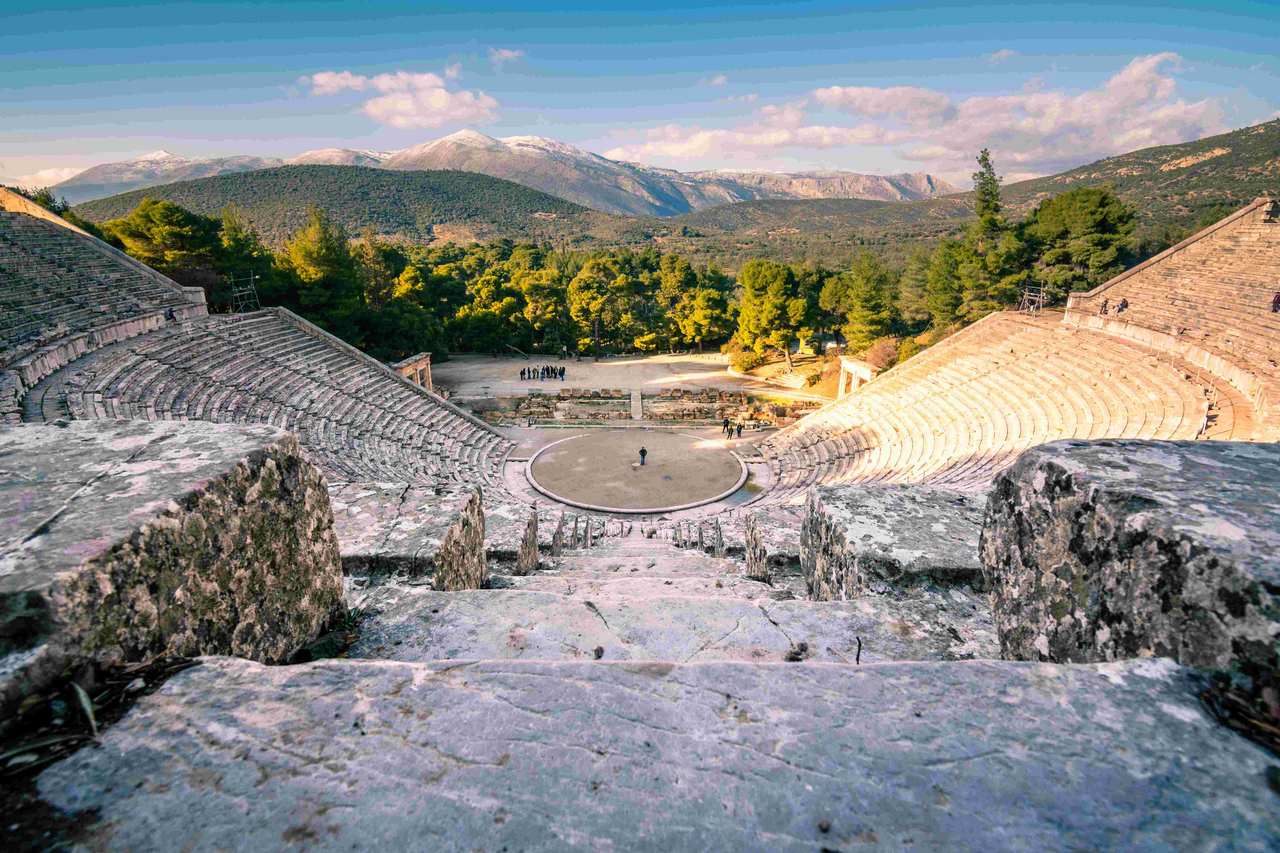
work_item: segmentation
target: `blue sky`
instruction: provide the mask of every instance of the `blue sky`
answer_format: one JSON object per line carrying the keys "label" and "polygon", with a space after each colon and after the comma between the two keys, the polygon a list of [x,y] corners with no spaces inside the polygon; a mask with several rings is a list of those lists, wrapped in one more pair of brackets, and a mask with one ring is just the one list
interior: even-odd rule
{"label": "blue sky", "polygon": [[846,169],[876,173],[927,170],[954,177],[966,175],[975,149],[987,144],[1010,176],[1043,173],[1145,145],[1179,141],[1272,118],[1280,111],[1280,2],[1000,3],[633,3],[164,2],[125,3],[7,0],[0,22],[0,174],[11,178],[129,158],[161,147],[190,157],[246,153],[285,157],[318,147],[398,149],[469,126],[495,136],[534,134],[557,138],[598,152],[677,168]]}

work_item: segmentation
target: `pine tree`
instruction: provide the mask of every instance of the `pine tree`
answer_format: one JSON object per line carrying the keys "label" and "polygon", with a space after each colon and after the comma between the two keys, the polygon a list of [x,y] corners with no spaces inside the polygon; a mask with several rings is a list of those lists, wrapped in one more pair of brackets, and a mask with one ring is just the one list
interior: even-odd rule
{"label": "pine tree", "polygon": [[1038,256],[1033,273],[1052,301],[1060,301],[1070,292],[1092,289],[1122,271],[1134,253],[1135,212],[1121,201],[1109,187],[1082,187],[1073,189],[1042,202],[1028,218],[1025,231]]}
{"label": "pine tree", "polygon": [[799,330],[805,326],[809,312],[808,304],[798,293],[796,278],[790,267],[773,261],[757,259],[746,263],[739,274],[738,280],[742,290],[737,337],[741,344],[759,353],[771,348],[780,350],[787,362],[788,370],[792,368],[790,348]]}
{"label": "pine tree", "polygon": [[345,231],[317,207],[308,209],[307,222],[285,244],[282,264],[296,281],[297,302],[301,310],[327,329],[348,339],[355,334],[354,315],[362,305],[360,286]]}

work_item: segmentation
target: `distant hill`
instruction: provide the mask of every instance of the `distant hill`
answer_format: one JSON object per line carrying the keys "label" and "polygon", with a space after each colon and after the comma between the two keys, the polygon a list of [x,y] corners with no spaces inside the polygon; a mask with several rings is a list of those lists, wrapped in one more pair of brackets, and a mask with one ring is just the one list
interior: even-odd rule
{"label": "distant hill", "polygon": [[[1108,158],[1056,175],[1008,184],[1003,189],[1003,200],[1010,215],[1018,219],[1031,211],[1040,201],[1074,187],[1109,184],[1137,210],[1140,234],[1190,228],[1205,212],[1240,207],[1261,195],[1280,195],[1280,119],[1187,143],[1150,148]],[[726,263],[752,253],[794,260],[810,259],[839,264],[863,246],[882,248],[891,254],[912,241],[931,240],[960,230],[973,215],[973,197],[969,192],[930,199],[884,203],[842,199],[749,201],[695,212],[665,221],[671,230],[663,242],[674,251],[717,257]]]}
{"label": "distant hill", "polygon": [[1280,194],[1280,119],[1191,142],[1143,149],[1102,160],[1057,175],[1010,184],[1006,189],[1006,198],[1017,210],[1028,210],[1041,200],[1075,186],[1110,184],[1128,201],[1138,207],[1140,217],[1151,223],[1173,223],[1191,220],[1201,211],[1216,206],[1241,206],[1259,196]]}
{"label": "distant hill", "polygon": [[505,237],[523,240],[541,240],[588,232],[601,215],[567,201],[506,181],[468,172],[448,171],[398,173],[359,166],[297,165],[223,175],[147,188],[81,204],[75,208],[78,214],[99,222],[124,216],[146,197],[165,199],[202,214],[215,215],[232,202],[241,208],[267,241],[277,245],[304,223],[309,205],[321,206],[354,235],[369,227],[378,233],[419,241],[450,240],[463,243]]}
{"label": "distant hill", "polygon": [[922,172],[887,175],[871,175],[845,171],[779,172],[717,171],[688,173],[688,177],[711,181],[730,182],[759,193],[758,198],[789,199],[857,199],[883,201],[900,201],[917,200],[957,193],[961,190],[938,177]]}

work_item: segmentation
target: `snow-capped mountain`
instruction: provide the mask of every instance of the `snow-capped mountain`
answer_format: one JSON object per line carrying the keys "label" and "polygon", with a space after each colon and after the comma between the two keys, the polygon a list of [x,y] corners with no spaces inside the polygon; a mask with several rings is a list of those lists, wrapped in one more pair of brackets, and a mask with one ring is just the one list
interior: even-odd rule
{"label": "snow-capped mountain", "polygon": [[304,152],[287,160],[246,156],[191,159],[160,150],[128,161],[95,166],[55,186],[54,192],[76,203],[141,188],[188,179],[286,165],[339,165],[373,167],[404,171],[449,169],[474,172],[508,180],[602,211],[626,215],[672,216],[721,204],[758,199],[855,198],[892,201],[919,199],[958,191],[944,181],[924,173],[877,176],[844,171],[785,173],[721,171],[687,173],[630,162],[613,160],[557,140],[535,136],[491,137],[473,130],[464,130],[395,152],[330,147]]}
{"label": "snow-capped mountain", "polygon": [[93,166],[67,180],[55,185],[54,192],[73,204],[145,187],[233,172],[249,171],[281,165],[281,159],[242,155],[216,158],[188,158],[160,149],[131,160]]}
{"label": "snow-capped mountain", "polygon": [[391,152],[362,149],[332,148],[324,148],[304,152],[285,161],[289,165],[343,165],[377,167],[392,156]]}
{"label": "snow-capped mountain", "polygon": [[886,176],[863,175],[851,172],[828,172],[785,174],[738,172],[710,172],[686,173],[607,158],[559,141],[538,136],[516,136],[496,139],[472,130],[466,130],[400,151],[383,164],[385,168],[405,170],[450,169],[479,172],[523,184],[602,211],[634,215],[670,216],[721,204],[764,198],[861,198],[881,200],[904,200],[922,198],[958,191],[944,181],[923,173]]}

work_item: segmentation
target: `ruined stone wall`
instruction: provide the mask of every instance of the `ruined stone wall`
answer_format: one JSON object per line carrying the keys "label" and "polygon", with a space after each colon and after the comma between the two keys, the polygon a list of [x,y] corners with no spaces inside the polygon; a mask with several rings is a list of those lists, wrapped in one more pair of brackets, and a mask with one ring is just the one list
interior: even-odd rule
{"label": "ruined stone wall", "polygon": [[435,391],[433,383],[431,353],[426,352],[413,355],[390,365],[391,369],[406,379],[430,391]]}
{"label": "ruined stone wall", "polygon": [[903,586],[927,582],[979,584],[982,578],[977,550],[984,503],[973,495],[933,487],[893,485],[889,486],[819,486],[810,491],[801,528],[801,566],[813,600],[844,600],[858,597],[870,582],[881,581]]}
{"label": "ruined stone wall", "polygon": [[348,574],[375,574],[398,573],[413,577],[430,577],[433,587],[440,590],[475,589],[483,586],[487,578],[485,551],[485,519],[480,488],[440,489],[417,484],[395,483],[346,483],[330,488],[334,522],[341,544],[343,567]]}
{"label": "ruined stone wall", "polygon": [[1280,720],[1280,528],[1280,446],[1223,442],[1061,441],[1030,449],[996,481],[986,513],[981,550],[990,585],[1002,654],[1005,658],[1062,662],[1090,662],[1163,655],[1190,665],[1238,671],[1260,691],[1272,690],[1269,702]]}
{"label": "ruined stone wall", "polygon": [[86,665],[108,667],[170,655],[232,654],[270,663],[286,662],[303,644],[314,638],[341,603],[341,570],[329,502],[321,473],[303,458],[295,437],[271,427],[168,422],[92,421],[0,428],[0,457],[11,461],[0,472],[0,650],[0,709]]}
{"label": "ruined stone wall", "polygon": [[664,421],[693,421],[718,422],[726,418],[735,421],[752,420],[752,409],[748,395],[741,393],[721,391],[714,389],[687,389],[665,388],[653,393],[645,393],[642,399],[642,408],[646,419]]}
{"label": "ruined stone wall", "polygon": [[563,389],[556,393],[534,393],[518,396],[505,396],[470,402],[473,407],[483,418],[492,423],[522,423],[528,421],[549,423],[602,422],[631,419],[630,392],[618,389],[589,390]]}

